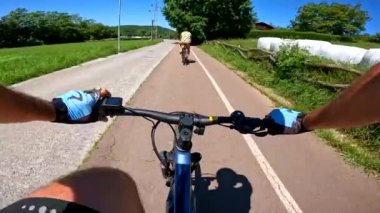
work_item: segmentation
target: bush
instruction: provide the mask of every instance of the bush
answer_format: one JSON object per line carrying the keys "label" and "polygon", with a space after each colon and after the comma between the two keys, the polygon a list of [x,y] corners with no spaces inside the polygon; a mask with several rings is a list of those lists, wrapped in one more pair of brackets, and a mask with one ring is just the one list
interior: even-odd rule
{"label": "bush", "polygon": [[264,31],[256,30],[252,30],[249,34],[250,39],[251,38],[268,37],[278,37],[282,38],[299,39],[311,39],[315,40],[332,41],[339,41],[341,38],[341,36],[326,34],[311,32],[303,32],[287,30],[272,30]]}
{"label": "bush", "polygon": [[356,37],[348,36],[341,36],[340,41],[345,42],[356,42],[358,41],[354,38]]}
{"label": "bush", "polygon": [[380,43],[380,33],[378,33],[375,35],[370,37],[369,41],[372,42],[376,42]]}
{"label": "bush", "polygon": [[306,32],[287,30],[271,30],[265,31],[255,30],[251,30],[249,34],[250,39],[251,38],[268,37],[276,37],[294,39],[310,39],[314,40],[333,41],[353,42],[357,42],[356,41],[355,37],[351,36],[342,36],[326,34],[313,32]]}
{"label": "bush", "polygon": [[276,73],[277,77],[281,79],[286,79],[294,77],[296,77],[298,73],[302,72],[304,65],[305,62],[308,57],[308,53],[304,50],[300,49],[296,46],[282,46],[277,54]]}

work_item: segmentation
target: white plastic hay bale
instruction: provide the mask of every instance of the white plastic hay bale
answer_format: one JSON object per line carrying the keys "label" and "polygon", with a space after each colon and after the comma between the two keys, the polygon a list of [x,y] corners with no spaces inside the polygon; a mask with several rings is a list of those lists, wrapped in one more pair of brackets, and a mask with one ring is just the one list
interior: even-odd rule
{"label": "white plastic hay bale", "polygon": [[319,56],[325,58],[331,59],[330,56],[331,56],[331,52],[335,51],[334,50],[334,46],[333,48],[334,45],[330,44],[332,45],[329,45],[321,46],[319,50],[319,54],[316,56]]}
{"label": "white plastic hay bale", "polygon": [[290,47],[297,46],[297,44],[296,40],[292,39],[285,39],[282,41],[282,45],[281,43],[280,48],[285,45]]}
{"label": "white plastic hay bale", "polygon": [[333,45],[329,42],[316,40],[312,40],[301,39],[297,40],[296,39],[297,46],[301,49],[303,49],[309,52],[309,54],[317,56],[323,56],[324,51],[326,51],[330,47]]}
{"label": "white plastic hay bale", "polygon": [[371,66],[375,64],[380,62],[380,48],[375,48],[373,49],[369,49],[365,54],[362,59],[360,63],[360,65],[367,66]]}
{"label": "white plastic hay bale", "polygon": [[308,50],[309,54],[327,58],[338,62],[355,64],[362,63],[367,63],[371,65],[377,62],[380,62],[380,49],[372,49],[372,51],[368,53],[367,59],[362,59],[367,52],[367,50],[362,48],[340,45],[334,45],[329,42],[316,40],[306,40],[301,39],[297,40],[287,39],[283,39],[272,37],[263,37],[258,39],[258,48],[261,49],[273,52],[278,52],[282,46],[286,45],[291,47],[292,46],[297,46],[298,48]]}
{"label": "white plastic hay bale", "polygon": [[362,48],[340,45],[332,45],[331,47],[327,47],[324,49],[323,56],[328,58],[337,62],[349,63],[353,64],[357,64],[361,62],[367,50]]}
{"label": "white plastic hay bale", "polygon": [[270,44],[270,51],[272,52],[276,52],[280,49],[280,45],[283,43],[282,39],[280,40],[272,40]]}
{"label": "white plastic hay bale", "polygon": [[259,37],[257,44],[257,48],[268,51],[270,51],[270,47],[272,42],[278,42],[282,40],[282,39],[274,37],[261,37],[260,39]]}
{"label": "white plastic hay bale", "polygon": [[295,40],[291,39],[282,39],[284,40],[277,41],[273,41],[271,42],[270,51],[273,52],[277,52],[282,48],[280,47],[286,46],[291,47],[296,45],[296,44]]}

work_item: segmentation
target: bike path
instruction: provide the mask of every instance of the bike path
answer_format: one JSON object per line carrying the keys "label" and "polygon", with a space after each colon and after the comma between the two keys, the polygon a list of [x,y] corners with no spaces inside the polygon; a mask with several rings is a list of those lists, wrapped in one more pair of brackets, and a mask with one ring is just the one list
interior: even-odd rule
{"label": "bike path", "polygon": [[[346,164],[336,152],[310,133],[296,136],[270,136],[261,138],[253,137],[254,142],[227,128],[214,126],[206,129],[205,136],[193,136],[193,151],[201,152],[203,157],[201,164],[203,185],[200,205],[203,212],[380,212],[380,182],[359,169]],[[272,109],[273,105],[268,99],[242,80],[226,67],[198,49],[194,48],[196,56],[192,53],[189,58],[196,60],[188,66],[183,66],[180,62],[179,50],[175,49],[165,58],[137,93],[130,104],[135,107],[152,109],[169,112],[174,111],[184,111],[195,112],[206,115],[228,115],[230,107],[242,110],[249,116],[262,117]],[[99,166],[109,166],[121,169],[133,177],[136,183],[146,212],[164,212],[168,190],[161,175],[159,164],[152,150],[150,139],[151,123],[141,118],[119,118],[104,136],[84,167]],[[157,141],[159,149],[170,148],[172,139],[169,128],[163,125],[158,132]],[[256,145],[262,154],[254,153]],[[226,101],[231,105],[226,108]],[[217,173],[219,178],[215,179]]]}

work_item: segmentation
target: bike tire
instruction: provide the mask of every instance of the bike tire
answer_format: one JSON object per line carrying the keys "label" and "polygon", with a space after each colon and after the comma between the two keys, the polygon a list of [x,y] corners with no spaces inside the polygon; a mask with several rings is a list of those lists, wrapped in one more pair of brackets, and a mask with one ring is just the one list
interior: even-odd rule
{"label": "bike tire", "polygon": [[173,183],[170,188],[166,202],[166,213],[174,213],[174,183]]}

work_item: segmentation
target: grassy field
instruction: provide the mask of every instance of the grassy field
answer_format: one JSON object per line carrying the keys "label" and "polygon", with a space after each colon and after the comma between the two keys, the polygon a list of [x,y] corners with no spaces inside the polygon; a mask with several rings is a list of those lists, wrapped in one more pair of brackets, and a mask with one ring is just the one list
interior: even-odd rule
{"label": "grassy field", "polygon": [[[110,55],[117,53],[117,45],[116,41],[93,41],[95,42],[73,43],[67,44],[49,45],[29,47],[0,49],[0,83],[2,84],[9,85],[58,70],[82,63],[94,59]],[[122,41],[121,45],[121,49],[123,52],[158,43],[158,40],[151,41],[149,40],[139,40],[137,41]]]}
{"label": "grassy field", "polygon": [[[239,45],[243,48],[249,49],[250,48],[257,48],[257,39],[234,39],[230,40],[226,40],[224,41],[234,45]],[[332,43],[341,45],[354,46],[363,48],[367,49],[374,48],[380,48],[380,43],[366,42],[362,41],[354,42],[341,42],[337,41]]]}
{"label": "grassy field", "polygon": [[232,39],[231,40],[227,40],[223,41],[234,45],[240,45],[241,48],[249,49],[253,48],[257,48],[257,39]]}
{"label": "grassy field", "polygon": [[368,42],[363,41],[360,41],[356,42],[333,42],[331,43],[342,45],[352,46],[359,47],[366,49],[375,48],[380,48],[380,43]]}
{"label": "grassy field", "polygon": [[[256,61],[243,59],[240,55],[230,50],[224,49],[218,45],[207,44],[201,46],[202,49],[232,69],[243,73],[244,79],[257,87],[271,98],[280,106],[290,107],[298,110],[307,112],[321,106],[336,97],[337,93],[328,89],[319,87],[313,84],[307,83],[296,78],[286,79],[282,79],[276,76],[275,68],[267,61]],[[356,165],[360,165],[369,171],[380,174],[380,128],[371,125],[370,127],[348,130],[333,131],[329,130],[323,130],[315,132],[320,136],[325,139],[327,143],[334,147],[341,152],[348,161]],[[272,97],[279,96],[289,101],[288,103]],[[327,77],[346,80],[341,76],[336,76],[330,75]],[[255,41],[243,41],[240,46],[247,45]],[[320,72],[312,77],[319,77],[324,74]],[[232,44],[239,44],[239,41],[233,40]],[[265,87],[271,89],[268,93]],[[352,81],[352,77],[346,79]]]}

